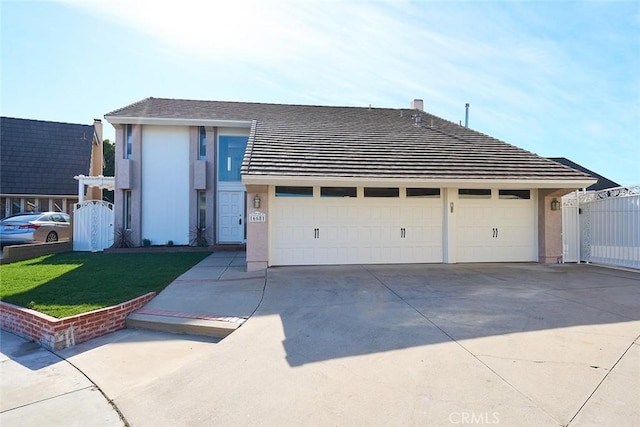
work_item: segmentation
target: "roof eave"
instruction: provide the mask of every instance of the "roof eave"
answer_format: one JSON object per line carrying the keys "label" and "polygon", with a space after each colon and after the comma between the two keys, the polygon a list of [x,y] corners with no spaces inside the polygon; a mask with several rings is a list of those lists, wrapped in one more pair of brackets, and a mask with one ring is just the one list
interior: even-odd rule
{"label": "roof eave", "polygon": [[175,118],[151,117],[121,116],[113,116],[105,115],[104,117],[111,125],[126,124],[159,125],[182,126],[211,126],[220,127],[243,128],[251,128],[252,120],[238,120],[216,119],[197,119]]}
{"label": "roof eave", "polygon": [[242,181],[244,185],[308,185],[361,186],[395,186],[400,187],[423,186],[430,186],[438,188],[483,188],[501,186],[507,186],[511,189],[528,189],[532,188],[555,189],[578,189],[585,188],[594,183],[594,179],[477,179],[454,179],[446,178],[440,179],[432,178],[428,179],[410,178],[379,178],[357,177],[330,177],[304,176],[242,175]]}

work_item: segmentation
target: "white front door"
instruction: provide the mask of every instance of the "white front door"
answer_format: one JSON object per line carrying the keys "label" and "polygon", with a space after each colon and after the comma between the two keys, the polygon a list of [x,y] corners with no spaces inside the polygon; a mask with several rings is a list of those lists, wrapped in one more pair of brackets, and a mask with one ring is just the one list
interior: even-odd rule
{"label": "white front door", "polygon": [[245,191],[218,191],[218,243],[243,243],[245,240]]}

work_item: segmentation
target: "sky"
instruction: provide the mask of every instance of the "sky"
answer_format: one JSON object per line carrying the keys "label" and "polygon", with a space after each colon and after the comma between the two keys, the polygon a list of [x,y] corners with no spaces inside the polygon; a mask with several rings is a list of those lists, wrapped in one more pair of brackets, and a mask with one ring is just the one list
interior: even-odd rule
{"label": "sky", "polygon": [[[344,106],[408,108],[412,99],[423,99],[425,111],[457,123],[464,122],[466,102],[470,104],[469,127],[545,157],[566,157],[622,185],[640,185],[640,1],[487,1],[315,0],[207,1],[109,0],[59,1],[0,0],[0,114],[4,116],[88,124],[112,111],[148,97]],[[104,138],[114,139],[114,128],[105,122]]]}

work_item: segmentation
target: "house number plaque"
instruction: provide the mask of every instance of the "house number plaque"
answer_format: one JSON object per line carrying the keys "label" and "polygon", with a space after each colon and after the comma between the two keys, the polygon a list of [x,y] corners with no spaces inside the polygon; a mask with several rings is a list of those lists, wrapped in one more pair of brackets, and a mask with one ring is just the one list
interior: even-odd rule
{"label": "house number plaque", "polygon": [[249,218],[249,222],[266,222],[266,214],[262,212],[256,211],[255,212],[249,213],[248,218]]}

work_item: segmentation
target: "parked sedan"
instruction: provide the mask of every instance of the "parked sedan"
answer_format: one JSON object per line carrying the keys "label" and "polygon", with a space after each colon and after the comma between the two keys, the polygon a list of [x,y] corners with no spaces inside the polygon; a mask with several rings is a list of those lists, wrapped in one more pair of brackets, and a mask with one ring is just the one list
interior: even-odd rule
{"label": "parked sedan", "polygon": [[69,215],[58,212],[30,212],[10,216],[0,221],[0,243],[4,244],[21,243],[55,242],[60,241],[69,240],[72,232]]}

